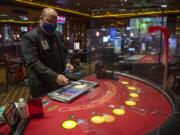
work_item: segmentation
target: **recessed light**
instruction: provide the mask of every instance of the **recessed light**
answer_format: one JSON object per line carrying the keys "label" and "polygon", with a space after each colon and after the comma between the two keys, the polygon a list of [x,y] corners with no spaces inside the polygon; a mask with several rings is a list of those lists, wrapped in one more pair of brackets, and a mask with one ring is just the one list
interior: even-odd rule
{"label": "recessed light", "polygon": [[168,5],[164,4],[160,6],[163,8],[166,8],[167,6]]}

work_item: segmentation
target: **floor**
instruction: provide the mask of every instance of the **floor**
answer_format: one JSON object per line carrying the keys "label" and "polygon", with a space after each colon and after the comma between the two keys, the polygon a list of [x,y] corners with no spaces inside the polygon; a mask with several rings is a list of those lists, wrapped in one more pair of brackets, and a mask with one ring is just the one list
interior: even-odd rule
{"label": "floor", "polygon": [[19,81],[11,83],[8,89],[5,87],[6,83],[5,78],[5,71],[3,67],[1,67],[0,70],[0,106],[8,106],[16,101],[20,98],[24,98],[26,101],[32,98],[30,97],[32,96],[30,96],[28,88],[23,81]]}

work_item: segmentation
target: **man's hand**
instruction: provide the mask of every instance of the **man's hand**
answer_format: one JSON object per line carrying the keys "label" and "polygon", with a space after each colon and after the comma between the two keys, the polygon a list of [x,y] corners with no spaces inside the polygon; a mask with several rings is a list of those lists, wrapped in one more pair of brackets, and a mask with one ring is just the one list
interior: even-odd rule
{"label": "man's hand", "polygon": [[74,67],[69,63],[66,64],[66,70],[67,68],[68,72],[72,72],[74,69]]}
{"label": "man's hand", "polygon": [[68,80],[64,75],[60,75],[60,73],[57,77],[56,81],[58,85],[65,85],[69,84],[70,80],[69,82],[69,78]]}

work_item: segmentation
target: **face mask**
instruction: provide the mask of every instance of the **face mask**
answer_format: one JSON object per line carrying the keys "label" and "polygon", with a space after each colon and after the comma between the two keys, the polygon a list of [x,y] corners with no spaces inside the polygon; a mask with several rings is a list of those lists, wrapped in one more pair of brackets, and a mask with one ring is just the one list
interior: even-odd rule
{"label": "face mask", "polygon": [[54,32],[57,26],[57,24],[55,22],[54,24],[48,23],[44,23],[43,26],[44,30],[49,33],[50,33],[50,34]]}

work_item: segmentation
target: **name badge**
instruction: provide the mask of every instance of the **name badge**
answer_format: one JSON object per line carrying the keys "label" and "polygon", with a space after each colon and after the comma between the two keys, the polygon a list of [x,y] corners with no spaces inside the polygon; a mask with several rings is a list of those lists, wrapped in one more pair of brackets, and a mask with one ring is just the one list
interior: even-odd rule
{"label": "name badge", "polygon": [[41,45],[43,49],[44,50],[48,50],[49,49],[49,45],[47,41],[46,40],[42,40],[44,41],[41,41]]}

